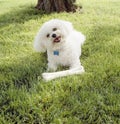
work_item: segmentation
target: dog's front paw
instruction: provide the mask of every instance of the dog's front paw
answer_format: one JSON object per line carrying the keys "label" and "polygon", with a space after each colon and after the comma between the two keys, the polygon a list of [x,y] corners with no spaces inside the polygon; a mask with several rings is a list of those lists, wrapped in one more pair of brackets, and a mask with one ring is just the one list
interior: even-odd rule
{"label": "dog's front paw", "polygon": [[48,79],[48,74],[46,73],[42,73],[42,76],[45,81],[49,80]]}
{"label": "dog's front paw", "polygon": [[52,77],[50,73],[42,73],[42,76],[45,81],[48,81],[52,79]]}
{"label": "dog's front paw", "polygon": [[52,63],[48,63],[48,66],[47,71],[50,72],[55,72],[57,70],[57,66],[56,65]]}

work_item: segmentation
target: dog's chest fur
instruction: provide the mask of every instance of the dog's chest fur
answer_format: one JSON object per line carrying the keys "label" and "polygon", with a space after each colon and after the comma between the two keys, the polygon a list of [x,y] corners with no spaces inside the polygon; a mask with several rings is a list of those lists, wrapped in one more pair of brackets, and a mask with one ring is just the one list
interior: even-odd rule
{"label": "dog's chest fur", "polygon": [[[73,52],[72,47],[70,48],[71,47],[67,48],[69,47],[63,47],[63,48],[59,50],[57,50],[53,51],[55,50],[47,51],[48,55],[48,61],[54,63],[58,65],[69,66],[73,63],[76,59],[76,56],[78,56],[77,59],[78,57],[79,59],[79,55],[77,55],[76,54],[74,50]],[[54,54],[55,51],[56,54]]]}
{"label": "dog's chest fur", "polygon": [[53,50],[52,56],[51,56],[55,63],[58,64],[63,65],[66,66],[64,65],[69,65],[70,63],[70,57],[71,59],[70,55],[71,56],[69,52],[67,51],[69,50],[60,51],[62,50],[58,51],[59,53],[59,55],[54,55],[54,51]]}

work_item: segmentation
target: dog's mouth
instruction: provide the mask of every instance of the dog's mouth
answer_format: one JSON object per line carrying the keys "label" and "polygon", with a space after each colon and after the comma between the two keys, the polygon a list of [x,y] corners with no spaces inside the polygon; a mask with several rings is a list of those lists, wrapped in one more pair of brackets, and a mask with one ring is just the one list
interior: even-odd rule
{"label": "dog's mouth", "polygon": [[61,36],[56,37],[53,41],[55,43],[59,43],[61,40]]}

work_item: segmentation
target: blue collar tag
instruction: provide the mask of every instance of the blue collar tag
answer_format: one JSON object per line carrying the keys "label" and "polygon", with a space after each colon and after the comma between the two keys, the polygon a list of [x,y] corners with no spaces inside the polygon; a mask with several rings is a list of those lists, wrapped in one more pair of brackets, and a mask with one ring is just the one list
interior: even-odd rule
{"label": "blue collar tag", "polygon": [[55,55],[59,56],[59,51],[55,50],[57,51],[53,51],[53,55]]}

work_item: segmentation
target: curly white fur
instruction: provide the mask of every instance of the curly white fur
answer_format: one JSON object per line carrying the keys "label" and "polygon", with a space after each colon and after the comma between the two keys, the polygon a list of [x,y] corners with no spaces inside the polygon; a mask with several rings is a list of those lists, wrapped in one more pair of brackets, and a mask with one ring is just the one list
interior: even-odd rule
{"label": "curly white fur", "polygon": [[55,78],[61,77],[74,74],[80,74],[84,72],[84,69],[80,62],[81,51],[81,47],[85,40],[85,36],[80,32],[76,31],[73,27],[73,26],[70,22],[57,19],[53,19],[43,24],[35,38],[34,44],[34,48],[39,52],[43,52],[47,51],[48,61],[48,70],[51,71],[56,71],[59,64],[60,65],[65,66],[69,66],[69,70],[57,72],[49,73],[43,73],[42,75],[45,80],[51,80]]}

